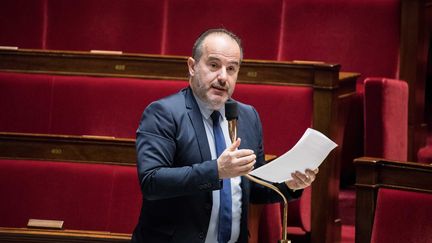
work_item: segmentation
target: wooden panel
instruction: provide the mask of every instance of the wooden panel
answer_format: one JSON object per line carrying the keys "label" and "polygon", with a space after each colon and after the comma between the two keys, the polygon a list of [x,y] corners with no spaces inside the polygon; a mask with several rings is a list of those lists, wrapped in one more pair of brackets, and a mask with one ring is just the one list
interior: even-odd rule
{"label": "wooden panel", "polygon": [[111,233],[107,232],[90,231],[68,230],[44,230],[21,228],[10,228],[0,227],[0,242],[7,243],[17,242],[40,243],[55,242],[62,243],[60,242],[77,243],[97,242],[104,243],[111,243],[130,242],[131,236],[130,234]]}
{"label": "wooden panel", "polygon": [[135,139],[121,139],[108,137],[86,136],[53,135],[41,134],[7,133],[0,133],[0,158],[11,159],[25,159],[80,162],[93,163],[121,164],[136,165]]}
{"label": "wooden panel", "polygon": [[[86,75],[120,77],[130,77],[179,80],[188,80],[187,57],[181,56],[163,56],[157,55],[125,54],[112,54],[110,53],[98,54],[87,52],[57,51],[33,50],[0,50],[0,71],[8,71],[28,73],[38,73],[68,75]],[[314,63],[303,63],[283,62],[256,60],[243,60],[238,79],[239,83],[250,83],[292,85],[310,85],[314,84],[316,70],[325,70],[338,73],[340,66],[336,64]],[[329,88],[337,88],[336,82],[318,84],[321,86]]]}
{"label": "wooden panel", "polygon": [[432,165],[428,165],[408,162],[392,161],[379,158],[373,158],[363,157],[354,160],[357,174],[356,181],[356,188],[357,192],[356,201],[356,236],[355,238],[357,243],[370,242],[373,224],[377,195],[378,188],[387,188],[408,190],[412,191],[432,193]]}

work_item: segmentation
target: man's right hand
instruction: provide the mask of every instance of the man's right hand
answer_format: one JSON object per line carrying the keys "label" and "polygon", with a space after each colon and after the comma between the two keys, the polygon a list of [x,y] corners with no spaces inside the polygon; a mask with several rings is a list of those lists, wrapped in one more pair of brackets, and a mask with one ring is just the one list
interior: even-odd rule
{"label": "man's right hand", "polygon": [[238,176],[244,175],[252,171],[254,167],[253,167],[256,162],[256,156],[253,151],[249,149],[238,149],[242,140],[238,137],[237,140],[228,147],[220,156],[217,160],[219,177],[220,179],[237,177]]}

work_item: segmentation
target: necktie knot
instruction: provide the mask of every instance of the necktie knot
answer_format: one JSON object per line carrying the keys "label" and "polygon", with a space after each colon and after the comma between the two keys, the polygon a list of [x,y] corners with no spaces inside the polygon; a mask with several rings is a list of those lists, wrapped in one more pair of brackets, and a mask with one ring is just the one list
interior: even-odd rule
{"label": "necktie knot", "polygon": [[219,119],[221,115],[219,111],[214,111],[211,115],[210,117],[212,118],[213,122],[214,125],[219,124]]}

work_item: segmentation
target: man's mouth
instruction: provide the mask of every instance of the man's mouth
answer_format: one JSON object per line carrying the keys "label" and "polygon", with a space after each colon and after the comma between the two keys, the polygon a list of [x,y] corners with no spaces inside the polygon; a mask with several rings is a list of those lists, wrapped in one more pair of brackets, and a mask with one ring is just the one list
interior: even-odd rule
{"label": "man's mouth", "polygon": [[226,91],[227,89],[227,88],[222,86],[216,85],[214,85],[210,86],[214,89],[221,91]]}

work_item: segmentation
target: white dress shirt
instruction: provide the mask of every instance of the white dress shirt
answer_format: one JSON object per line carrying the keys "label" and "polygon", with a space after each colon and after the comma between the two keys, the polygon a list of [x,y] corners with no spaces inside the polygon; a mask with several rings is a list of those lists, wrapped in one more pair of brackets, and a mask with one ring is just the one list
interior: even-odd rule
{"label": "white dress shirt", "polygon": [[[233,243],[237,241],[240,233],[241,209],[242,190],[240,186],[241,179],[240,177],[231,178],[232,206],[232,219],[231,238],[229,243]],[[213,112],[196,95],[195,97],[201,112],[206,133],[210,149],[212,159],[217,159],[213,131],[213,122],[210,116]],[[220,200],[220,189],[212,192],[213,203],[212,207],[211,216],[205,242],[208,243],[213,243],[217,242],[219,210]],[[228,126],[228,122],[225,117],[225,110],[223,107],[220,111],[221,117],[220,125],[222,129],[227,147],[232,143],[229,137]]]}

